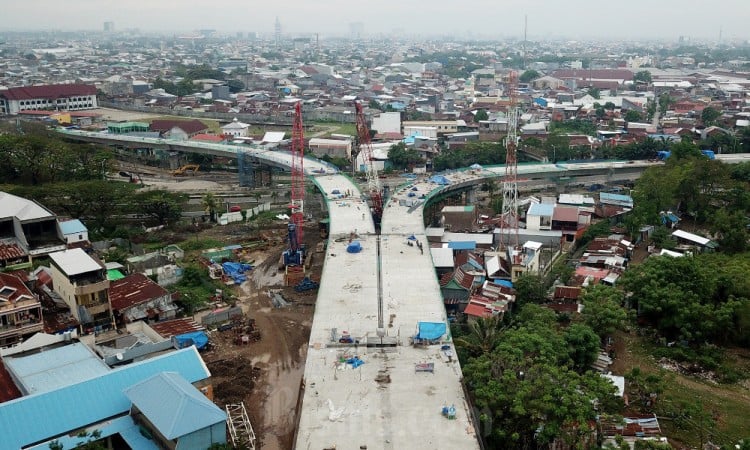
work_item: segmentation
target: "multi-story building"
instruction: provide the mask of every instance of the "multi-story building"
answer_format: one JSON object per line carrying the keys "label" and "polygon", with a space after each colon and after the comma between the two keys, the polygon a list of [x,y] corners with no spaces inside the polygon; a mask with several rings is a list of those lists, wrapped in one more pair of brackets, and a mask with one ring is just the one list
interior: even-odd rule
{"label": "multi-story building", "polygon": [[62,298],[70,308],[72,314],[80,323],[83,331],[91,332],[111,328],[113,324],[112,308],[109,297],[110,281],[108,280],[105,266],[79,248],[76,248],[50,254],[51,262],[53,288]]}
{"label": "multi-story building", "polygon": [[6,114],[15,115],[22,111],[35,110],[80,110],[98,108],[96,86],[83,84],[61,84],[59,85],[49,85],[16,87],[0,91],[0,114]]}
{"label": "multi-story building", "polygon": [[0,348],[17,342],[26,336],[42,331],[43,327],[41,304],[39,300],[17,276],[0,272]]}

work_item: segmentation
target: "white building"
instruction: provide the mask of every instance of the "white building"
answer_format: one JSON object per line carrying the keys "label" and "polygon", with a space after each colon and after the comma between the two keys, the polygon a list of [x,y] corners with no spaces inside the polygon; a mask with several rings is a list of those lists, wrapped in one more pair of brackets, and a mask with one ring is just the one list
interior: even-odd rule
{"label": "white building", "polygon": [[233,118],[235,119],[230,123],[221,127],[222,131],[225,136],[240,137],[245,137],[249,136],[250,125],[245,123],[239,122],[237,118]]}
{"label": "white building", "polygon": [[372,122],[371,129],[381,134],[386,133],[401,133],[401,115],[397,112],[385,112],[373,117]]}
{"label": "white building", "polygon": [[307,147],[317,156],[327,155],[333,157],[337,157],[349,159],[351,158],[352,148],[352,141],[348,139],[344,140],[336,139],[311,138]]}
{"label": "white building", "polygon": [[96,95],[97,91],[95,86],[82,84],[62,84],[58,85],[30,86],[10,88],[6,90],[0,90],[0,114],[6,114],[15,115],[22,111],[33,110],[80,110],[98,108]]}

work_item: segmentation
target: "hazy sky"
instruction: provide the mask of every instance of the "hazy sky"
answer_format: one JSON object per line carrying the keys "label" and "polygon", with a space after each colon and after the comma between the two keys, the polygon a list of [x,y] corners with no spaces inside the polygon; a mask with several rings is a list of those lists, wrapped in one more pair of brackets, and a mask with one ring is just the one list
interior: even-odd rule
{"label": "hazy sky", "polygon": [[617,2],[604,0],[464,0],[289,0],[283,1],[227,0],[0,0],[0,30],[36,30],[45,29],[68,30],[101,30],[105,21],[114,21],[116,29],[139,28],[144,31],[187,31],[206,28],[229,32],[240,31],[272,33],[275,17],[279,16],[284,34],[316,32],[322,34],[346,35],[351,22],[364,22],[365,33],[385,33],[398,29],[417,34],[451,34],[465,37],[470,31],[474,35],[523,36],[524,15],[528,15],[529,39],[551,37],[651,38],[676,39],[681,35],[697,39],[718,40],[720,27],[725,40],[750,38],[750,0],[720,0],[709,2],[694,0],[630,0]]}

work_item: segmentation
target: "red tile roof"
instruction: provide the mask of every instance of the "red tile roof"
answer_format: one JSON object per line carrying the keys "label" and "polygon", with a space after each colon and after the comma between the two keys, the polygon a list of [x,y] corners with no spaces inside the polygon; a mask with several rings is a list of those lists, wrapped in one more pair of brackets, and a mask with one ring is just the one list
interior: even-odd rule
{"label": "red tile roof", "polygon": [[464,310],[464,314],[475,317],[481,317],[486,318],[492,316],[492,313],[485,305],[477,303],[469,303]]}
{"label": "red tile roof", "polygon": [[49,98],[54,99],[67,97],[96,95],[97,91],[95,85],[75,84],[61,84],[59,85],[29,86],[12,88],[0,92],[0,97],[4,97],[9,100],[20,100]]}
{"label": "red tile roof", "polygon": [[136,273],[127,276],[119,280],[113,281],[110,286],[109,296],[113,310],[123,310],[149,301],[155,299],[170,295],[167,291],[156,283],[141,273]]}
{"label": "red tile roof", "polygon": [[18,302],[21,296],[27,296],[33,299],[35,298],[31,291],[26,286],[21,279],[13,275],[4,273],[0,273],[0,291],[4,287],[12,288],[14,291],[7,296],[0,296],[0,299],[4,300],[8,300],[12,303]]}
{"label": "red tile roof", "polygon": [[207,134],[198,134],[189,139],[192,140],[197,141],[216,142],[221,142],[225,139],[224,138],[223,136]]}
{"label": "red tile roof", "polygon": [[26,253],[15,243],[0,242],[0,260],[12,260],[20,258],[26,256]]}

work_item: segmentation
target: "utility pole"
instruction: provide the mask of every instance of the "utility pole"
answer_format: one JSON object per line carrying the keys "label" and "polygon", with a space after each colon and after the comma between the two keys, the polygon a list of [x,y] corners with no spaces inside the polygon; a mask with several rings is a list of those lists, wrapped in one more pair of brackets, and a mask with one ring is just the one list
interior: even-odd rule
{"label": "utility pole", "polygon": [[528,17],[526,14],[525,16],[524,32],[523,51],[523,69],[526,70],[527,66],[527,35],[528,21]]}

